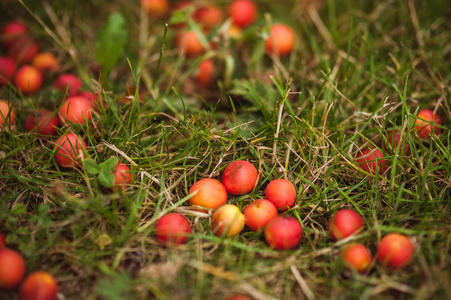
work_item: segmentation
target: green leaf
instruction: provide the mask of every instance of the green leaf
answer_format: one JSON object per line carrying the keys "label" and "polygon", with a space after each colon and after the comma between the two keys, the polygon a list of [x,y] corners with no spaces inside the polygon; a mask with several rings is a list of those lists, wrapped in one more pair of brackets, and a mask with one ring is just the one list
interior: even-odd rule
{"label": "green leaf", "polygon": [[109,172],[103,172],[103,171],[99,173],[98,177],[97,177],[100,184],[105,187],[110,188],[113,186],[115,179],[115,177],[113,173]]}
{"label": "green leaf", "polygon": [[117,157],[113,156],[112,156],[102,163],[101,164],[100,166],[101,172],[107,172],[111,173],[115,167],[117,165],[118,161]]}
{"label": "green leaf", "polygon": [[186,22],[188,19],[188,15],[192,13],[194,11],[194,7],[191,3],[191,5],[189,5],[185,8],[180,10],[175,10],[171,15],[171,17],[168,23],[171,24],[178,24]]}
{"label": "green leaf", "polygon": [[87,173],[95,175],[99,173],[101,169],[101,167],[97,164],[95,160],[90,158],[86,158],[88,159],[83,160],[83,165]]}
{"label": "green leaf", "polygon": [[119,58],[123,53],[125,49],[127,43],[128,33],[127,29],[125,25],[125,21],[120,13],[111,14],[109,18],[103,27],[100,31],[96,43],[96,57],[103,70],[102,69],[103,74],[108,74]]}

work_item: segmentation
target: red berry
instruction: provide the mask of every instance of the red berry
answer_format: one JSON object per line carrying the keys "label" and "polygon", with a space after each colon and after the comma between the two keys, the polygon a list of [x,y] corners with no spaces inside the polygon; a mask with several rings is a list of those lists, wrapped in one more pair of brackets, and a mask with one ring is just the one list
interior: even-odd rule
{"label": "red berry", "polygon": [[25,129],[29,132],[36,132],[42,135],[54,135],[57,133],[57,129],[60,125],[58,116],[51,111],[46,109],[39,109],[34,112],[31,112],[27,118],[25,124]]}
{"label": "red berry", "polygon": [[372,258],[371,252],[362,244],[351,244],[345,246],[341,252],[341,256],[346,263],[349,267],[356,270],[357,272],[362,273],[366,272],[369,268],[371,264]]}
{"label": "red berry", "polygon": [[296,37],[294,30],[290,26],[283,24],[279,23],[271,26],[270,31],[270,35],[266,41],[265,45],[267,53],[271,55],[271,54],[275,54],[280,56],[284,56],[288,54],[293,50]]}
{"label": "red berry", "polygon": [[4,56],[0,56],[0,86],[4,84],[6,84],[10,82],[13,77],[15,68],[15,63],[11,58]]}
{"label": "red berry", "polygon": [[25,262],[21,255],[15,251],[5,248],[0,248],[0,289],[13,289],[18,286],[25,274],[25,268],[26,270]]}
{"label": "red berry", "polygon": [[363,230],[364,222],[362,218],[359,214],[354,211],[348,209],[344,209],[335,213],[329,221],[328,224],[328,229],[330,233],[331,238],[335,241],[341,240],[353,234],[356,234]]}
{"label": "red berry", "polygon": [[429,140],[432,134],[432,130],[438,136],[441,132],[441,128],[437,126],[442,124],[440,117],[432,111],[427,109],[423,109],[423,110],[419,112],[418,117],[415,121],[415,127],[419,137],[423,140]]}
{"label": "red berry", "polygon": [[293,184],[289,180],[283,179],[277,179],[270,182],[266,188],[265,193],[266,199],[272,202],[279,211],[284,211],[291,207],[295,204],[296,196],[296,190]]}
{"label": "red berry", "polygon": [[235,195],[242,195],[251,192],[257,183],[258,179],[258,172],[254,165],[249,162],[240,160],[241,161],[235,161],[229,164],[224,171],[222,178],[222,182],[229,193]]}
{"label": "red berry", "polygon": [[57,163],[60,167],[69,168],[74,168],[79,162],[79,156],[86,157],[84,151],[86,151],[86,145],[84,141],[80,137],[76,135],[71,133],[67,133],[59,138],[55,143],[54,149],[55,155],[54,157]]}
{"label": "red berry", "polygon": [[156,236],[159,241],[164,244],[168,246],[173,245],[180,245],[185,243],[188,239],[189,235],[191,231],[190,225],[187,219],[180,214],[176,213],[169,213],[161,218],[156,225]]}
{"label": "red berry", "polygon": [[376,173],[383,174],[387,168],[387,164],[381,151],[377,149],[366,149],[361,151],[357,157],[356,156],[356,161],[360,168],[365,171],[371,174],[375,175]]}
{"label": "red berry", "polygon": [[40,88],[43,82],[42,73],[34,67],[29,65],[25,65],[20,68],[16,73],[14,79],[15,84],[18,89],[24,94],[29,94],[36,93]]}
{"label": "red berry", "polygon": [[114,184],[111,189],[114,191],[124,190],[125,191],[129,186],[132,181],[132,174],[129,166],[123,163],[119,162],[115,167],[113,170],[113,175],[114,173],[115,179]]}
{"label": "red berry", "polygon": [[293,217],[289,217],[277,216],[270,221],[267,225],[265,229],[265,239],[268,244],[273,248],[280,250],[287,250],[295,248],[299,244],[302,234],[302,228],[299,222]]}
{"label": "red berry", "polygon": [[20,300],[52,300],[56,299],[58,288],[57,283],[54,277],[50,273],[42,271],[38,271],[30,274],[26,278],[22,284],[20,288]]}
{"label": "red berry", "polygon": [[379,263],[386,267],[390,269],[401,269],[409,263],[413,256],[414,251],[414,247],[412,243],[409,238],[404,235],[395,233],[390,233],[383,238],[378,246],[377,253],[377,259]]}
{"label": "red berry", "polygon": [[85,124],[85,120],[88,121],[91,119],[93,108],[89,100],[83,97],[79,96],[74,96],[69,98],[68,98],[60,108],[59,113],[61,120],[64,123],[68,121],[73,123],[80,124]]}
{"label": "red berry", "polygon": [[234,0],[228,7],[228,11],[233,23],[238,26],[242,28],[247,27],[255,21],[257,17],[257,6],[253,1],[249,0]]}
{"label": "red berry", "polygon": [[15,21],[11,21],[4,26],[1,33],[1,39],[3,44],[7,47],[9,47],[14,44],[17,40],[25,37],[29,35],[29,32],[27,26],[26,26],[20,22]]}
{"label": "red berry", "polygon": [[78,94],[79,90],[83,84],[83,83],[79,78],[72,74],[63,74],[54,81],[52,85],[53,88],[59,90],[62,94],[66,93],[66,89],[69,96],[73,96]]}

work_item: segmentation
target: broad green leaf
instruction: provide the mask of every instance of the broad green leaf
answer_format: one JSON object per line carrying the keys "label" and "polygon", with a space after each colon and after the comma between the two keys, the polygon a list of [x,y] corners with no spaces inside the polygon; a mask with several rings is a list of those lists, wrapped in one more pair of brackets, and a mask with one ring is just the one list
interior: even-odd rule
{"label": "broad green leaf", "polygon": [[96,57],[103,70],[101,71],[105,74],[109,73],[109,72],[115,64],[124,51],[125,47],[127,43],[128,33],[124,19],[120,13],[115,13],[110,15],[109,19],[107,21],[100,31],[96,43]]}
{"label": "broad green leaf", "polygon": [[103,172],[103,171],[99,173],[98,177],[97,177],[100,184],[105,187],[110,188],[113,186],[115,179],[115,177],[113,173],[109,172]]}
{"label": "broad green leaf", "polygon": [[88,158],[83,161],[83,165],[87,173],[95,175],[99,173],[101,169],[94,159]]}
{"label": "broad green leaf", "polygon": [[101,167],[101,172],[107,172],[111,173],[115,167],[117,165],[118,161],[117,157],[113,156],[112,156],[102,163],[101,162],[100,169]]}

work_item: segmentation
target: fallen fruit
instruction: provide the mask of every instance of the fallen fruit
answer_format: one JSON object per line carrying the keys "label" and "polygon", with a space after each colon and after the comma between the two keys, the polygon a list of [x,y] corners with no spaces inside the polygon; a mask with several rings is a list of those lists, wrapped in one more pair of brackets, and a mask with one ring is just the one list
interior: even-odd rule
{"label": "fallen fruit", "polygon": [[198,37],[194,31],[189,31],[185,32],[180,32],[176,37],[176,45],[179,49],[183,51],[186,57],[190,57],[191,58],[196,57],[204,53],[205,49],[204,48],[200,42]]}
{"label": "fallen fruit", "polygon": [[5,248],[0,248],[0,289],[13,289],[18,286],[25,274],[25,268],[26,270],[25,262],[21,255],[15,251]]}
{"label": "fallen fruit", "polygon": [[228,8],[228,12],[231,19],[234,24],[242,28],[248,27],[250,25],[256,20],[257,16],[257,6],[253,1],[249,0],[235,0],[229,4]]}
{"label": "fallen fruit", "polygon": [[[388,131],[386,137],[387,141],[386,143],[384,139],[382,142],[384,147],[385,152],[390,153],[388,154],[393,154],[397,153],[397,149],[399,149],[399,154],[404,155],[410,155],[410,152],[411,153],[409,144],[406,142],[402,142],[401,139],[401,132],[397,130]],[[405,132],[402,137],[405,139],[407,135]]]}
{"label": "fallen fruit", "polygon": [[59,90],[61,93],[65,94],[67,90],[68,96],[74,96],[78,94],[80,88],[82,87],[83,83],[78,77],[72,74],[66,73],[68,74],[63,74],[56,79],[52,84],[52,88]]}
{"label": "fallen fruit", "polygon": [[223,184],[217,180],[211,178],[208,178],[197,181],[190,189],[189,194],[195,193],[193,192],[198,191],[198,193],[189,199],[190,205],[195,206],[203,207],[204,208],[215,209],[225,204],[227,200],[227,193],[225,188]]}
{"label": "fallen fruit", "polygon": [[369,173],[374,175],[377,173],[381,175],[384,173],[387,168],[387,164],[381,151],[377,149],[366,149],[359,152],[359,154],[356,158],[357,163],[361,169]]}
{"label": "fallen fruit", "polygon": [[0,86],[4,84],[6,84],[10,82],[13,77],[15,69],[15,63],[11,58],[4,56],[0,56]]}
{"label": "fallen fruit", "polygon": [[283,179],[277,179],[270,182],[266,188],[265,193],[266,199],[272,202],[279,211],[285,211],[294,205],[296,198],[296,190],[293,184],[289,180]]}
{"label": "fallen fruit", "polygon": [[165,15],[168,11],[169,7],[168,2],[167,0],[141,0],[141,4],[145,12],[150,16],[161,17]]}
{"label": "fallen fruit", "polygon": [[213,60],[209,59],[207,59],[199,63],[197,70],[197,74],[195,77],[196,82],[201,86],[206,88],[210,86],[212,83],[214,79],[214,65]]}
{"label": "fallen fruit", "polygon": [[82,156],[83,158],[86,157],[84,151],[86,151],[86,145],[84,141],[80,137],[76,135],[71,133],[66,134],[61,136],[55,143],[54,150],[52,151],[56,154],[54,156],[55,160],[60,167],[69,168],[74,168],[80,164],[79,157]]}
{"label": "fallen fruit", "polygon": [[113,173],[115,177],[115,180],[113,185],[111,189],[114,191],[126,190],[129,186],[132,181],[132,174],[129,166],[123,163],[119,162],[115,167],[113,170]]}
{"label": "fallen fruit", "polygon": [[302,234],[302,228],[300,224],[296,219],[292,217],[276,216],[267,225],[265,229],[265,239],[268,244],[272,248],[279,250],[289,250],[295,248],[299,244]]}
{"label": "fallen fruit", "polygon": [[6,124],[10,126],[15,124],[16,117],[15,116],[15,112],[14,108],[10,105],[8,101],[0,99],[0,128],[1,128]]}
{"label": "fallen fruit", "polygon": [[277,210],[273,203],[265,199],[260,199],[254,201],[245,207],[243,212],[245,219],[245,223],[247,227],[253,231],[258,231],[264,229],[267,224],[275,217],[278,215]]}
{"label": "fallen fruit", "polygon": [[37,133],[41,135],[53,135],[57,134],[57,130],[60,126],[59,118],[55,113],[49,110],[45,109],[39,109],[34,112],[31,112],[27,118],[25,124],[25,128],[27,132],[33,132]]}
{"label": "fallen fruit", "polygon": [[359,214],[354,211],[347,209],[342,209],[335,213],[331,218],[328,223],[328,229],[331,237],[333,241],[341,240],[353,234],[357,234],[362,231],[364,226],[364,222],[362,218]]}
{"label": "fallen fruit", "polygon": [[94,110],[98,111],[99,113],[101,110],[101,108],[105,108],[106,107],[106,103],[103,102],[101,96],[97,93],[93,93],[90,91],[83,91],[79,94],[79,96],[83,97],[89,101]]}
{"label": "fallen fruit", "polygon": [[85,124],[85,121],[89,121],[92,116],[93,108],[89,100],[84,97],[78,96],[74,96],[69,98],[68,98],[60,108],[59,111],[59,115],[62,123],[67,123],[67,121],[78,124]]}
{"label": "fallen fruit", "polygon": [[342,250],[340,255],[347,265],[348,267],[353,269],[360,273],[367,272],[371,264],[372,258],[371,252],[362,244],[350,244],[345,246]]}
{"label": "fallen fruit", "polygon": [[8,55],[12,58],[17,62],[22,63],[26,63],[31,62],[34,57],[38,54],[39,50],[39,45],[30,37],[25,37],[15,41],[9,48]]}
{"label": "fallen fruit", "polygon": [[180,214],[176,213],[170,213],[165,215],[157,222],[156,227],[156,236],[159,241],[167,246],[184,244],[188,239],[191,229],[190,225],[188,221],[185,217]]}
{"label": "fallen fruit", "polygon": [[43,82],[42,75],[39,70],[34,67],[30,65],[23,65],[16,73],[14,79],[15,86],[24,94],[29,94],[36,93],[40,88]]}
{"label": "fallen fruit", "polygon": [[218,208],[214,213],[211,219],[211,229],[214,233],[216,235],[220,237],[230,237],[239,234],[245,225],[245,221],[244,216],[241,212],[237,206],[231,204],[227,204]]}
{"label": "fallen fruit", "polygon": [[59,63],[55,56],[51,53],[49,52],[44,52],[37,54],[34,58],[32,63],[34,67],[35,67],[39,70],[44,74],[50,73],[55,73],[59,71],[60,67]]}
{"label": "fallen fruit", "polygon": [[440,117],[431,110],[424,109],[419,112],[418,117],[415,121],[415,127],[417,132],[420,139],[425,140],[429,140],[433,131],[438,136],[441,132],[441,128],[437,126],[442,124]]}
{"label": "fallen fruit", "polygon": [[204,29],[209,30],[216,26],[220,25],[222,21],[222,11],[218,6],[212,5],[207,5],[198,9],[194,12],[193,19],[201,25]]}
{"label": "fallen fruit", "polygon": [[7,47],[9,47],[13,45],[16,41],[29,35],[29,31],[27,26],[20,22],[15,21],[11,21],[4,26],[1,33],[1,40],[3,44]]}
{"label": "fallen fruit", "polygon": [[414,251],[414,247],[412,243],[408,237],[404,235],[395,233],[390,233],[383,238],[379,244],[377,250],[377,259],[380,264],[385,267],[391,269],[400,269],[406,266],[411,260],[413,256]]}
{"label": "fallen fruit", "polygon": [[50,273],[42,271],[37,271],[27,276],[21,286],[19,292],[21,300],[52,300],[56,299],[58,288],[57,283],[54,277]]}
{"label": "fallen fruit", "polygon": [[265,43],[266,52],[270,55],[274,55],[283,56],[287,55],[293,50],[296,37],[294,30],[289,26],[281,23],[277,23],[272,25],[270,29],[270,35],[267,39]]}
{"label": "fallen fruit", "polygon": [[258,172],[254,165],[246,161],[240,160],[230,163],[225,169],[222,178],[222,182],[226,189],[228,193],[235,195],[242,195],[251,192],[254,188],[257,183],[258,179]]}

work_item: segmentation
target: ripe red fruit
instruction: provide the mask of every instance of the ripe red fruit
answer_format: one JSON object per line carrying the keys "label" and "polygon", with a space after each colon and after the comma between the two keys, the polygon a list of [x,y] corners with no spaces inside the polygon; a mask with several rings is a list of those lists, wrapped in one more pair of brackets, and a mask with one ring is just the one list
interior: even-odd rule
{"label": "ripe red fruit", "polygon": [[390,233],[383,238],[380,243],[377,250],[377,259],[380,264],[387,268],[392,269],[401,269],[409,263],[413,256],[414,251],[414,247],[412,243],[409,238],[404,235],[395,233]]}
{"label": "ripe red fruit", "polygon": [[216,26],[221,24],[222,20],[222,10],[218,7],[214,5],[207,5],[203,7],[198,9],[194,12],[193,19],[203,26],[204,29],[209,30]]}
{"label": "ripe red fruit", "polygon": [[279,211],[285,211],[294,205],[296,198],[296,190],[293,184],[289,180],[283,179],[277,179],[270,182],[266,188],[265,193],[266,199],[272,202]]}
{"label": "ripe red fruit", "polygon": [[84,141],[80,137],[72,133],[68,133],[62,136],[55,142],[54,151],[55,155],[54,157],[57,163],[60,167],[69,168],[73,168],[80,163],[79,160],[79,156],[86,157],[84,151],[86,151],[86,145]]}
{"label": "ripe red fruit", "polygon": [[225,188],[223,184],[219,181],[215,179],[210,178],[206,178],[198,181],[189,189],[189,194],[191,194],[198,190],[198,193],[189,199],[190,205],[194,206],[199,206],[204,208],[215,209],[225,204],[227,200],[227,193]]}
{"label": "ripe red fruit", "polygon": [[235,161],[229,164],[224,171],[222,178],[222,182],[229,193],[235,195],[242,195],[251,192],[257,183],[258,179],[258,172],[256,168],[250,162],[239,160],[241,161]]}
{"label": "ripe red fruit", "polygon": [[4,56],[0,56],[0,86],[4,84],[6,84],[10,82],[13,77],[15,68],[15,64],[13,60],[11,58]]}
{"label": "ripe red fruit", "polygon": [[302,228],[299,222],[295,218],[291,217],[277,216],[270,221],[267,225],[265,229],[265,239],[268,244],[273,248],[280,250],[287,250],[295,248],[299,244],[302,234]]}
{"label": "ripe red fruit", "polygon": [[34,58],[32,64],[39,70],[44,74],[46,74],[50,72],[55,73],[59,71],[60,67],[59,63],[55,56],[52,53],[48,52],[44,52],[37,54]]}
{"label": "ripe red fruit", "polygon": [[364,222],[362,218],[359,214],[354,211],[348,209],[344,209],[335,213],[331,218],[328,223],[328,229],[330,233],[332,240],[336,241],[341,240],[353,234],[357,234],[362,231],[364,226]]}
{"label": "ripe red fruit", "polygon": [[58,288],[57,283],[54,277],[50,273],[42,271],[38,271],[30,274],[25,279],[20,288],[20,300],[52,300],[56,299]]}
{"label": "ripe red fruit", "polygon": [[294,30],[290,26],[283,24],[279,23],[277,24],[273,24],[270,29],[270,35],[265,43],[266,52],[270,55],[275,54],[275,55],[284,56],[288,54],[293,50],[296,37]]}
{"label": "ripe red fruit", "polygon": [[415,121],[415,127],[419,137],[423,140],[429,140],[432,134],[432,130],[437,136],[441,133],[441,129],[435,125],[441,125],[442,123],[440,117],[431,110],[424,109],[419,112],[418,117]]}
{"label": "ripe red fruit", "polygon": [[24,63],[28,63],[38,54],[39,50],[39,45],[30,37],[24,37],[14,42],[9,48],[8,55],[12,58],[17,62]]}
{"label": "ripe red fruit", "polygon": [[5,248],[0,248],[0,289],[13,289],[18,286],[20,282],[24,276],[26,267],[25,262],[21,255],[15,251]]}
{"label": "ripe red fruit", "polygon": [[99,111],[101,111],[101,107],[105,107],[105,103],[101,100],[101,96],[97,93],[94,93],[94,94],[90,91],[84,91],[80,93],[79,96],[83,97],[89,101],[94,110]]}
{"label": "ripe red fruit", "polygon": [[132,176],[130,168],[128,165],[119,162],[115,167],[113,170],[113,173],[115,177],[115,180],[113,185],[111,189],[114,191],[124,190],[125,191],[129,186],[132,181]]}
{"label": "ripe red fruit", "polygon": [[74,96],[69,98],[68,98],[60,108],[59,113],[61,120],[63,123],[68,121],[79,124],[83,124],[91,119],[92,115],[93,108],[90,102],[86,98],[79,96]]}
{"label": "ripe red fruit", "polygon": [[14,108],[5,100],[0,100],[0,127],[1,129],[6,122],[9,125],[14,125],[16,120]]}
{"label": "ripe red fruit", "polygon": [[156,225],[156,236],[159,241],[164,244],[168,246],[173,245],[179,245],[184,244],[187,240],[191,232],[191,228],[189,223],[187,219],[180,214],[176,213],[169,213],[161,218]]}
{"label": "ripe red fruit", "polygon": [[67,91],[69,96],[73,96],[78,94],[79,90],[83,84],[83,82],[76,76],[72,74],[63,74],[54,81],[52,85],[53,88],[59,90],[62,94],[66,93],[66,89]]}
{"label": "ripe red fruit", "polygon": [[228,7],[228,11],[233,23],[238,26],[242,28],[247,27],[252,24],[255,20],[257,16],[257,6],[253,1],[249,0],[234,0]]}
{"label": "ripe red fruit", "polygon": [[15,84],[18,89],[24,94],[29,94],[36,93],[40,88],[43,82],[42,73],[34,67],[29,65],[25,65],[20,68],[16,73],[14,79]]}
{"label": "ripe red fruit", "polygon": [[199,85],[206,88],[210,86],[212,84],[214,77],[214,65],[213,60],[209,59],[207,59],[203,61],[198,65],[197,74],[195,78],[195,79]]}
{"label": "ripe red fruit", "polygon": [[42,135],[55,135],[57,132],[57,128],[59,128],[60,124],[58,116],[51,111],[46,109],[39,109],[34,112],[31,112],[27,118],[25,124],[25,129],[29,132],[35,132]]}
{"label": "ripe red fruit", "polygon": [[3,235],[0,233],[0,248],[2,248],[6,247],[6,241]]}
{"label": "ripe red fruit", "polygon": [[186,57],[190,57],[191,58],[196,57],[204,53],[205,51],[204,47],[203,47],[194,31],[188,31],[186,32],[180,32],[176,37],[176,45],[179,49],[183,51]]}
{"label": "ripe red fruit", "polygon": [[353,269],[360,273],[366,272],[369,268],[371,264],[372,258],[371,252],[362,244],[350,244],[345,246],[341,252],[341,256],[348,266]]}
{"label": "ripe red fruit", "polygon": [[[399,154],[404,155],[410,155],[410,152],[411,153],[409,144],[406,142],[402,142],[401,139],[401,134],[402,133],[397,130],[393,130],[388,132],[386,136],[387,141],[386,143],[384,139],[382,142],[384,147],[384,149],[387,153],[392,154],[396,153],[396,152],[399,146]],[[404,140],[405,139],[407,135],[406,133],[402,135]]]}
{"label": "ripe red fruit", "polygon": [[3,44],[7,47],[9,47],[14,44],[17,40],[29,35],[27,34],[29,34],[27,26],[19,22],[15,21],[11,21],[4,26],[1,33],[1,40]]}
{"label": "ripe red fruit", "polygon": [[360,168],[365,171],[371,174],[375,175],[376,173],[383,174],[387,168],[387,164],[381,151],[377,149],[366,149],[361,151],[359,155],[356,157],[356,161]]}
{"label": "ripe red fruit", "polygon": [[161,17],[165,15],[168,11],[169,7],[168,2],[167,0],[141,0],[141,3],[143,7],[145,12],[150,16]]}
{"label": "ripe red fruit", "polygon": [[230,237],[239,234],[244,227],[245,223],[245,219],[239,208],[236,206],[231,204],[227,204],[218,208],[214,213],[211,219],[211,229],[217,236],[222,237]]}
{"label": "ripe red fruit", "polygon": [[244,214],[246,226],[253,231],[258,231],[264,228],[272,219],[278,215],[277,210],[273,203],[265,199],[261,199],[254,201],[245,207],[243,214]]}
{"label": "ripe red fruit", "polygon": [[231,296],[226,299],[227,300],[252,300],[249,297],[241,295],[233,295],[235,296]]}

